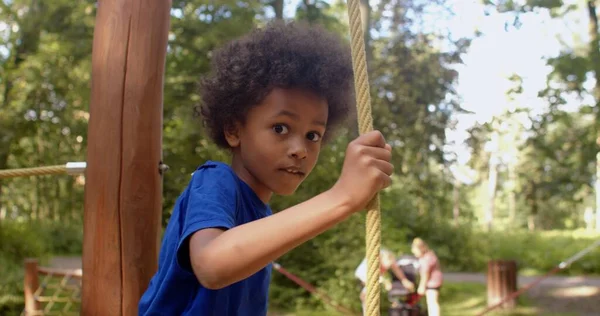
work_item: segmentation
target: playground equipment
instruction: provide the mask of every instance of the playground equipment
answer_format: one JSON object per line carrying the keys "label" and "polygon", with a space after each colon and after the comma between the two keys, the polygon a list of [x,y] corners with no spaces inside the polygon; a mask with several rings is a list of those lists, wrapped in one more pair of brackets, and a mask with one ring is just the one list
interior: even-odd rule
{"label": "playground equipment", "polygon": [[[39,266],[38,261],[34,258],[25,260],[24,291],[25,306],[23,314],[27,316],[34,315],[79,315],[80,298],[82,273],[81,269],[57,269]],[[40,276],[43,277],[40,283]]]}
{"label": "playground equipment", "polygon": [[[84,213],[83,279],[81,315],[136,315],[139,299],[157,268],[162,197],[162,160],[163,80],[172,1],[114,0],[99,0],[93,38],[91,96],[87,154],[85,170],[86,178]],[[360,134],[372,130],[370,99],[359,5],[359,0],[349,0],[348,5],[352,42],[352,57],[355,74]],[[367,213],[367,247],[368,269],[367,299],[368,315],[379,315],[379,289],[378,278],[380,231],[379,199],[377,195],[370,204]],[[65,166],[53,166],[21,171],[25,173],[56,174],[67,172],[73,168]]]}
{"label": "playground equipment", "polygon": [[[137,303],[155,270],[158,253],[162,191],[162,174],[166,167],[161,160],[162,134],[162,88],[170,14],[170,1],[145,2],[141,0],[99,0],[94,39],[92,81],[87,161],[86,165],[65,165],[0,171],[0,178],[42,174],[80,173],[86,170],[83,270],[82,314],[89,315],[101,314],[118,315],[137,314]],[[372,130],[369,89],[359,5],[359,0],[348,0],[348,6],[360,134]],[[366,243],[368,264],[366,305],[369,316],[379,315],[379,302],[380,288],[378,282],[380,231],[379,199],[377,195],[368,207]],[[516,297],[546,277],[565,268],[591,250],[591,248],[563,262],[545,276],[503,299],[505,300]],[[484,313],[497,307],[493,304]],[[600,246],[600,240],[591,247]]]}

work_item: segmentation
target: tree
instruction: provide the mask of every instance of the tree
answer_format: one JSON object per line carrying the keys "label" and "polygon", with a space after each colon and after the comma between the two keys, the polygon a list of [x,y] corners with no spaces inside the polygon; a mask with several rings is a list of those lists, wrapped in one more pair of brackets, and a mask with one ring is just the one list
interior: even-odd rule
{"label": "tree", "polygon": [[[548,98],[551,109],[564,104],[564,96],[575,93],[581,97],[591,96],[591,106],[596,116],[594,125],[597,141],[595,151],[599,153],[600,139],[600,32],[598,24],[597,0],[587,0],[580,3],[574,2],[566,3],[560,0],[530,0],[519,2],[508,0],[495,1],[483,0],[484,3],[502,13],[509,13],[513,18],[512,23],[507,22],[506,27],[507,31],[512,26],[518,29],[522,24],[520,17],[524,14],[536,14],[543,11],[548,12],[553,18],[567,18],[571,12],[582,11],[587,13],[588,21],[588,42],[581,47],[566,47],[558,56],[548,59],[548,63],[553,69],[548,78],[548,88],[542,91],[540,95]],[[597,213],[600,223],[600,176],[594,176],[597,205]],[[590,78],[594,78],[593,87],[588,91],[584,84]],[[600,170],[600,154],[596,154],[596,170]]]}
{"label": "tree", "polygon": [[[69,2],[60,0],[50,3],[42,1],[19,1],[3,2],[0,6],[0,18],[7,25],[0,46],[5,53],[0,58],[0,112],[0,144],[0,169],[64,163],[70,161],[83,160],[85,144],[86,109],[89,91],[88,91],[91,45],[95,8],[92,1]],[[46,178],[20,179],[1,182],[1,192],[9,192],[11,196],[0,195],[0,210],[21,209],[12,216],[26,216],[60,218],[63,211],[68,218],[78,218],[73,213],[80,213],[80,203],[76,202],[82,191],[82,186],[69,177],[59,177],[56,181]]]}

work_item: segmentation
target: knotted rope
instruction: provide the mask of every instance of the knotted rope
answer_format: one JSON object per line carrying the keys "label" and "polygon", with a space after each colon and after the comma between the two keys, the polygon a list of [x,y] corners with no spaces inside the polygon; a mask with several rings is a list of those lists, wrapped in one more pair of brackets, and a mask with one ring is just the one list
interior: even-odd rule
{"label": "knotted rope", "polygon": [[[348,0],[348,5],[349,21],[351,36],[351,47],[357,103],[358,121],[359,133],[363,134],[373,130],[373,123],[371,111],[371,104],[367,69],[364,42],[363,31],[360,11],[359,0]],[[371,316],[375,316],[380,314],[380,288],[379,283],[381,227],[379,196],[378,193],[367,206],[366,223],[366,244],[367,270],[366,315]]]}

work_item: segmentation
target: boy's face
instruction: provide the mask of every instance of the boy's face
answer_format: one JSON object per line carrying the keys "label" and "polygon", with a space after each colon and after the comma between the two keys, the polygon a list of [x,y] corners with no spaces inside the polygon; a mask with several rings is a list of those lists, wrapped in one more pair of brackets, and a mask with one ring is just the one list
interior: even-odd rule
{"label": "boy's face", "polygon": [[265,203],[269,200],[273,192],[283,195],[292,194],[312,170],[318,158],[328,116],[328,108],[326,100],[310,92],[302,90],[276,88],[264,99],[262,103],[252,108],[248,113],[244,124],[240,124],[235,131],[226,132],[226,137],[234,153],[232,166],[235,171],[255,192]]}

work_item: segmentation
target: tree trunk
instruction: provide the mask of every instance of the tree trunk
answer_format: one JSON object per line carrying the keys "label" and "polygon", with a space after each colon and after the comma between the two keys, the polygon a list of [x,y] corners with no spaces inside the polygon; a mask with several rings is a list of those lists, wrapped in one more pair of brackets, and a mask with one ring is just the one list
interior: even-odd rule
{"label": "tree trunk", "polygon": [[498,146],[498,140],[499,136],[497,131],[493,131],[490,142],[491,142],[492,146],[490,153],[489,163],[488,182],[488,200],[487,209],[485,215],[485,224],[489,232],[493,228],[493,224],[495,209],[495,204],[497,181],[497,171],[498,159],[497,154]]}
{"label": "tree trunk", "polygon": [[588,6],[588,13],[590,21],[589,29],[590,43],[590,59],[592,62],[594,74],[596,81],[594,89],[594,95],[597,108],[600,107],[600,33],[598,15],[596,8],[596,0],[590,0],[587,2]]}
{"label": "tree trunk", "polygon": [[515,170],[514,172],[515,167],[513,163],[511,162],[508,167],[509,179],[510,186],[509,195],[509,202],[508,200],[509,208],[509,221],[510,223],[514,223],[516,216],[516,182],[517,180]]}
{"label": "tree trunk", "polygon": [[530,207],[530,214],[528,217],[528,228],[531,232],[535,230],[535,226],[536,218],[538,213],[537,192],[537,185],[535,182],[531,181],[529,184],[527,192],[527,196],[526,198],[528,203]]}
{"label": "tree trunk", "polygon": [[459,192],[460,182],[459,180],[455,178],[454,180],[453,191],[453,215],[454,225],[458,225],[459,221],[460,207],[460,200],[459,196],[460,196]]}
{"label": "tree trunk", "polygon": [[600,36],[599,32],[600,32],[597,12],[596,9],[596,0],[588,0],[587,5],[589,20],[589,24],[590,48],[589,57],[592,63],[594,74],[596,81],[593,93],[596,104],[596,130],[598,137],[597,139],[598,151],[596,158],[596,177],[595,184],[596,206],[596,230],[600,232]]}
{"label": "tree trunk", "polygon": [[528,218],[528,230],[533,232],[534,230],[535,232],[535,220],[536,216],[534,215],[529,215]]}
{"label": "tree trunk", "polygon": [[[5,169],[7,169],[8,158],[9,154],[10,143],[8,143],[0,152],[0,170]],[[6,209],[3,205],[2,201],[3,193],[3,182],[1,178],[0,181],[0,223],[6,215],[7,210]]]}
{"label": "tree trunk", "polygon": [[584,211],[584,219],[586,230],[590,231],[594,230],[594,212],[593,208],[589,207],[586,207]]}
{"label": "tree trunk", "polygon": [[275,18],[278,20],[283,20],[283,16],[284,2],[283,0],[273,0],[272,5],[275,12]]}
{"label": "tree trunk", "polygon": [[493,226],[494,215],[495,209],[496,187],[497,181],[497,161],[495,153],[492,153],[489,163],[488,188],[488,203],[485,218],[486,225],[488,230],[492,230]]}
{"label": "tree trunk", "polygon": [[598,152],[596,156],[596,177],[595,182],[596,204],[596,218],[595,225],[596,231],[600,231],[600,152]]}
{"label": "tree trunk", "polygon": [[[0,105],[0,109],[6,109],[10,106],[11,94],[14,88],[13,81],[13,76],[10,71],[18,68],[23,61],[30,55],[34,55],[37,51],[39,44],[39,40],[42,29],[40,25],[40,19],[45,13],[41,7],[44,1],[39,1],[33,0],[30,4],[27,11],[19,20],[26,21],[30,23],[24,23],[20,25],[21,29],[19,38],[10,43],[14,47],[11,51],[11,56],[12,60],[8,61],[3,65],[5,70],[4,76],[1,81],[4,85],[2,101]],[[12,143],[18,143],[20,136],[13,133],[16,128],[13,126],[14,122],[2,121],[0,117],[0,134],[3,138],[0,149],[0,169],[6,169],[8,157],[10,156],[10,148]],[[2,210],[2,194],[3,184],[0,178],[0,210]],[[10,14],[17,15],[17,12],[10,12],[10,9],[4,8]],[[4,122],[12,125],[10,126],[2,126]]]}

